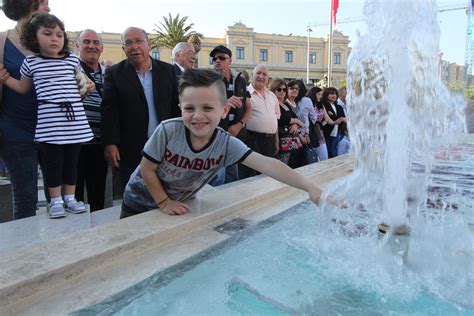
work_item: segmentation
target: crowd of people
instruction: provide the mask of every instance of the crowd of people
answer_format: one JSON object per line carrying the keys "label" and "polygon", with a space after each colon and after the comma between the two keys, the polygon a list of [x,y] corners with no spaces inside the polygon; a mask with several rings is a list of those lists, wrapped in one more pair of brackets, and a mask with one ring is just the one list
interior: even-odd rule
{"label": "crowd of people", "polygon": [[271,79],[267,65],[256,65],[250,81],[248,73],[231,70],[232,51],[221,44],[210,52],[214,69],[194,69],[197,54],[191,44],[179,42],[172,51],[173,65],[150,57],[151,43],[146,32],[138,27],[129,27],[120,35],[126,59],[112,66],[109,61],[100,62],[103,46],[101,37],[94,30],[86,29],[79,33],[74,46],[77,54],[72,53],[62,20],[49,13],[48,0],[4,0],[2,9],[7,17],[17,22],[16,28],[0,33],[0,107],[1,154],[9,171],[13,200],[13,219],[35,216],[37,208],[37,167],[39,163],[43,172],[50,218],[66,217],[66,212],[81,213],[86,211],[85,194],[91,211],[104,209],[107,165],[118,170],[120,189],[124,194],[122,218],[158,207],[168,214],[184,214],[189,210],[186,202],[206,183],[216,186],[253,176],[261,172],[288,184],[307,191],[314,202],[319,200],[320,190],[291,169],[347,153],[350,143],[346,125],[345,89],[321,88],[306,85],[300,80]]}

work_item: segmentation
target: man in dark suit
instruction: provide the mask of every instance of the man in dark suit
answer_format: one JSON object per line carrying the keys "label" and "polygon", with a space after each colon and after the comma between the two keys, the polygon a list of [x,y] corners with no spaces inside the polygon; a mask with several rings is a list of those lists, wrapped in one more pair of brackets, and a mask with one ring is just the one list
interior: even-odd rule
{"label": "man in dark suit", "polygon": [[147,140],[161,121],[181,115],[178,104],[177,80],[173,66],[167,63],[155,60],[150,57],[151,43],[145,31],[135,27],[130,27],[124,31],[121,38],[127,59],[107,69],[104,78],[101,125],[102,143],[105,148],[105,156],[111,166],[119,169],[123,189],[127,183],[131,174],[141,160],[141,152]]}
{"label": "man in dark suit", "polygon": [[180,77],[183,71],[190,68],[193,68],[196,60],[196,53],[194,47],[190,43],[184,42],[180,42],[176,44],[172,51],[172,57],[174,64],[174,66],[177,76]]}

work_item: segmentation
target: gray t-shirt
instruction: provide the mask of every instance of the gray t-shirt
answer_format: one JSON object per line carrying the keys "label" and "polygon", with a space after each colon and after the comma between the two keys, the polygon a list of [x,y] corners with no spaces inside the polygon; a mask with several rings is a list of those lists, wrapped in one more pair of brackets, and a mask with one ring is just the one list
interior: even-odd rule
{"label": "gray t-shirt", "polygon": [[[220,168],[242,161],[252,152],[243,142],[217,127],[209,143],[202,149],[197,151],[192,148],[188,131],[180,117],[164,121],[159,125],[145,145],[142,156],[158,165],[156,172],[163,187],[171,199],[181,201],[189,200],[207,183],[212,179]],[[123,194],[123,200],[126,205],[137,211],[147,211],[158,207],[148,191],[140,172],[140,166],[138,166],[131,176]]]}

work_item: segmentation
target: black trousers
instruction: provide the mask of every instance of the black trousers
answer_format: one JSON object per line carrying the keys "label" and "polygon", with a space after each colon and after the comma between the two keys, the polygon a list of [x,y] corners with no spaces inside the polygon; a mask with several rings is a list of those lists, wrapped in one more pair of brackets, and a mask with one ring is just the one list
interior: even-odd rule
{"label": "black trousers", "polygon": [[107,163],[104,157],[104,151],[101,144],[83,144],[79,156],[77,170],[77,174],[76,191],[75,196],[78,201],[84,201],[84,196],[85,188],[87,191],[87,201],[90,206],[90,210],[93,211],[104,209],[107,170]]}
{"label": "black trousers", "polygon": [[42,169],[47,188],[51,188],[63,185],[76,185],[77,175],[77,165],[79,153],[81,148],[81,144],[70,144],[60,145],[44,143],[40,143],[39,148],[42,161]]}
{"label": "black trousers", "polygon": [[[256,152],[268,157],[275,157],[276,145],[276,134],[269,134],[254,132],[247,129],[247,134],[245,140],[245,142],[249,148]],[[239,178],[243,179],[254,176],[260,174],[254,170],[243,165],[239,164]]]}

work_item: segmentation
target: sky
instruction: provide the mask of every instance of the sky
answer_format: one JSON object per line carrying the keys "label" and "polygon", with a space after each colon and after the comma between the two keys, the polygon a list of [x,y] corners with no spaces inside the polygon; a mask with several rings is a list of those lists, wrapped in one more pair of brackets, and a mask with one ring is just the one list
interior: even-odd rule
{"label": "sky", "polygon": [[[85,0],[78,1],[67,0],[48,0],[52,12],[65,22],[66,29],[70,31],[77,31],[87,28],[92,28],[99,32],[111,32],[120,33],[129,26],[138,26],[151,33],[168,13],[188,17],[187,24],[194,23],[193,29],[207,37],[224,37],[226,26],[230,26],[237,22],[242,22],[248,27],[253,28],[254,32],[261,33],[307,36],[308,24],[312,30],[310,36],[320,37],[328,35],[329,25],[330,0],[241,0],[237,1],[221,0]],[[441,31],[440,48],[444,60],[464,65],[466,36],[467,16],[464,9],[437,13]],[[365,22],[341,23],[345,20],[363,17],[364,0],[339,0],[338,22],[336,29],[349,37],[352,43],[351,48],[357,39],[357,32],[365,32]],[[467,5],[468,0],[437,0],[439,8],[454,7],[461,7]],[[0,12],[0,31],[16,25]],[[405,1],[430,1],[428,0],[401,0]]]}

